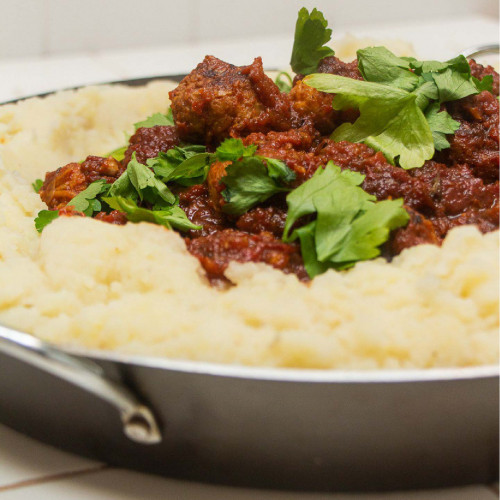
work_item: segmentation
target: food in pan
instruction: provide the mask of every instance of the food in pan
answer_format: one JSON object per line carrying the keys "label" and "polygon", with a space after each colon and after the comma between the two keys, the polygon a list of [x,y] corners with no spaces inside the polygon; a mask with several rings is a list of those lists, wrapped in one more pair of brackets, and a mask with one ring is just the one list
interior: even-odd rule
{"label": "food in pan", "polygon": [[[272,80],[264,73],[261,59],[240,68],[208,55],[178,86],[158,83],[144,89],[90,88],[8,106],[0,113],[2,157],[0,278],[6,285],[0,296],[0,320],[55,342],[143,354],[231,363],[288,367],[364,369],[478,365],[498,361],[498,73],[460,56],[444,63],[397,56],[382,46],[359,50],[357,60],[345,64],[325,45],[331,34],[321,13],[300,10],[291,62],[296,77]],[[135,123],[127,145],[120,148],[120,133]],[[44,116],[42,124],[33,123],[33,114]],[[170,89],[170,107],[166,100],[166,87]]]}

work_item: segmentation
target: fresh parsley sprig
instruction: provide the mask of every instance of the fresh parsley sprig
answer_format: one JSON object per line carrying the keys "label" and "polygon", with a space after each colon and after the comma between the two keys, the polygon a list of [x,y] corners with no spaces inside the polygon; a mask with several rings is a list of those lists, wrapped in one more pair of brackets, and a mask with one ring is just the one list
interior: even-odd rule
{"label": "fresh parsley sprig", "polygon": [[226,203],[221,207],[224,212],[233,215],[241,215],[258,204],[263,202],[277,193],[290,191],[288,184],[295,180],[295,174],[283,161],[256,155],[257,145],[244,146],[241,139],[227,139],[217,149],[215,155],[219,161],[231,161],[232,163],[225,168],[225,175],[220,182],[226,186],[221,194]]}
{"label": "fresh parsley sprig", "polygon": [[[376,258],[380,253],[380,247],[388,238],[391,230],[406,225],[409,219],[408,212],[402,207],[403,199],[378,201],[375,197],[364,191],[360,186],[364,179],[364,175],[347,169],[343,171],[331,161],[323,168],[319,168],[310,179],[295,189],[287,196],[288,212],[282,240],[289,242],[299,239],[301,244],[301,250],[306,270],[311,278],[324,272],[329,268],[344,269],[353,266],[356,262]],[[301,217],[314,215],[316,219],[296,229],[292,228]]]}
{"label": "fresh parsley sprig", "polygon": [[419,61],[413,58],[399,58],[384,47],[373,47],[358,51],[358,65],[365,81],[359,81],[336,75],[318,74],[306,76],[304,82],[320,91],[334,94],[333,107],[338,110],[353,108],[359,109],[360,116],[355,123],[344,123],[333,132],[332,139],[336,141],[364,142],[375,149],[383,152],[388,160],[406,169],[421,167],[436,151],[450,146],[445,135],[454,133],[461,125],[445,111],[439,109],[442,103],[479,93],[489,85],[489,79],[480,82],[471,76],[470,67],[465,57],[460,56],[446,62],[430,61]]}
{"label": "fresh parsley sprig", "polygon": [[331,38],[332,30],[327,28],[328,24],[322,13],[314,8],[310,14],[304,6],[298,13],[298,18],[296,23],[294,41],[290,64],[294,73],[306,75],[316,71],[320,61],[325,57],[334,55],[334,51],[325,45]]}

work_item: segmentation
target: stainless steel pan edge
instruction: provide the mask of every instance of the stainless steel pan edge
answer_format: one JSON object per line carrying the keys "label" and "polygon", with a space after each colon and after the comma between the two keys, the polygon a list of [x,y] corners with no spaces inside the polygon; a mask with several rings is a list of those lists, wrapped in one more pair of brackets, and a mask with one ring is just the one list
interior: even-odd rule
{"label": "stainless steel pan edge", "polygon": [[175,477],[246,486],[314,490],[354,491],[433,487],[494,481],[498,476],[498,366],[451,369],[377,371],[364,372],[255,368],[125,355],[113,352],[68,348],[65,353],[99,364],[107,378],[124,385],[150,407],[158,418],[163,438],[161,443],[144,447],[125,438],[117,412],[106,403],[58,378],[8,356],[0,355],[0,421],[32,436],[65,449],[117,465]]}

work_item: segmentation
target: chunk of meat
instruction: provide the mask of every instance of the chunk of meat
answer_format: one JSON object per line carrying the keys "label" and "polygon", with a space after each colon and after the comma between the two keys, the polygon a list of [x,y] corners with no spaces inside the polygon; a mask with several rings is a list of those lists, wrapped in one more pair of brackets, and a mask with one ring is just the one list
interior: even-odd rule
{"label": "chunk of meat", "polygon": [[245,145],[253,144],[257,145],[257,154],[263,156],[282,160],[286,162],[287,166],[295,172],[297,177],[297,185],[306,180],[308,171],[317,166],[318,161],[314,153],[316,148],[320,143],[320,135],[310,124],[306,126],[284,132],[255,133],[248,136],[243,140]]}
{"label": "chunk of meat", "polygon": [[421,244],[431,244],[440,245],[442,240],[433,223],[418,212],[408,207],[405,207],[410,216],[410,220],[405,227],[399,228],[392,232],[388,245],[389,256],[397,255],[407,248]]}
{"label": "chunk of meat", "polygon": [[80,164],[78,163],[72,163],[46,174],[45,180],[39,193],[41,198],[47,205],[49,209],[58,209],[63,207],[75,196],[82,191],[87,188],[90,183],[100,179],[104,179],[109,183],[114,182],[121,174],[124,170],[124,167],[112,157],[106,158],[94,156],[88,156],[86,160]]}
{"label": "chunk of meat", "polygon": [[258,207],[253,209],[239,217],[236,223],[236,227],[241,230],[247,232],[257,234],[264,232],[272,233],[275,237],[282,238],[283,232],[287,216],[287,212],[285,207],[278,207],[273,205],[266,207]]}
{"label": "chunk of meat", "polygon": [[195,224],[203,226],[202,230],[190,230],[185,234],[191,238],[197,238],[201,236],[207,236],[219,231],[221,231],[227,227],[227,222],[225,216],[218,210],[216,210],[209,196],[208,190],[205,184],[195,185],[180,193],[179,194],[179,205],[185,212],[189,220]]}
{"label": "chunk of meat", "polygon": [[141,127],[132,135],[129,141],[129,146],[125,153],[122,165],[127,166],[134,152],[139,163],[146,164],[147,159],[156,157],[160,151],[166,152],[175,146],[179,145],[179,138],[175,127],[171,126],[164,126],[159,125],[151,127]]}
{"label": "chunk of meat", "polygon": [[472,170],[466,165],[447,166],[433,161],[427,161],[423,167],[411,170],[410,174],[425,184],[435,204],[434,217],[442,216],[455,217],[471,209],[482,210],[489,209],[497,203],[499,198],[498,183],[492,184],[485,184],[482,179],[474,176]]}
{"label": "chunk of meat", "polygon": [[339,113],[332,108],[333,95],[319,91],[307,85],[300,79],[292,88],[289,95],[292,105],[294,126],[298,127],[306,123],[312,123],[315,128],[324,135],[328,135],[334,130],[337,125]]}
{"label": "chunk of meat", "polygon": [[251,65],[244,67],[237,67],[222,61],[212,56],[207,56],[197,68],[181,81],[178,87],[170,93],[171,107],[179,136],[183,140],[190,142],[214,145],[229,137],[243,137],[253,132],[266,132],[270,130],[288,130],[291,126],[291,116],[290,103],[287,95],[282,93],[272,80],[264,74],[261,58],[256,58]]}
{"label": "chunk of meat", "polygon": [[226,280],[224,273],[231,261],[244,262],[263,262],[288,274],[293,272],[302,280],[307,280],[308,276],[304,268],[299,246],[295,244],[284,243],[269,233],[251,234],[231,229],[226,229],[208,236],[186,241],[187,247],[190,253],[197,257],[205,270],[209,279],[213,283],[222,282]]}
{"label": "chunk of meat", "polygon": [[217,211],[221,211],[225,201],[222,196],[222,192],[225,188],[225,184],[221,183],[221,179],[226,175],[226,167],[231,164],[231,161],[227,161],[223,162],[217,161],[210,166],[207,177],[207,184],[210,198],[214,207]]}
{"label": "chunk of meat", "polygon": [[[355,110],[335,111],[332,106],[333,95],[328,93],[321,92],[307,85],[302,80],[304,75],[297,75],[294,80],[294,85],[289,94],[292,105],[294,126],[298,127],[311,122],[315,128],[324,135],[328,135],[340,124],[346,122],[353,122],[359,117],[359,112]],[[359,80],[363,79],[357,65],[357,60],[346,63],[334,56],[330,56],[321,60],[316,71],[318,73],[324,73],[336,75]]]}
{"label": "chunk of meat", "polygon": [[466,163],[472,168],[476,176],[480,177],[487,182],[493,182],[499,179],[499,103],[496,97],[488,91],[484,91],[477,95],[472,95],[460,100],[447,103],[446,108],[454,119],[460,121],[460,127],[454,135],[448,136],[451,148],[443,150],[441,154],[436,156],[440,160],[448,164],[459,163]]}
{"label": "chunk of meat", "polygon": [[127,217],[125,213],[117,210],[112,210],[110,213],[102,212],[97,213],[94,217],[96,219],[105,222],[117,225],[125,225],[128,221]]}

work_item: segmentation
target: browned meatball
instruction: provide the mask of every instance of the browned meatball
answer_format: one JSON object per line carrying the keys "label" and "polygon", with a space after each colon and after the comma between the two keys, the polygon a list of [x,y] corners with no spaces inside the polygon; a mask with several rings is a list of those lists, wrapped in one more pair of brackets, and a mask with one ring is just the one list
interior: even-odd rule
{"label": "browned meatball", "polygon": [[223,274],[231,261],[244,262],[262,262],[281,270],[287,274],[294,273],[302,280],[307,280],[308,276],[304,268],[299,246],[295,244],[284,243],[269,233],[251,234],[231,229],[226,229],[208,236],[186,241],[189,252],[198,258],[205,270],[210,281],[214,283],[227,281]]}
{"label": "browned meatball", "polygon": [[106,158],[94,156],[90,156],[82,163],[71,163],[54,171],[47,173],[42,187],[39,193],[41,198],[47,205],[49,209],[58,209],[63,207],[75,196],[82,191],[87,188],[90,183],[100,179],[105,179],[108,183],[112,183],[120,176],[124,169],[124,167],[112,157]]}
{"label": "browned meatball", "polygon": [[264,74],[261,59],[257,57],[250,66],[237,67],[222,61],[212,56],[207,56],[179,85],[174,91],[170,92],[171,108],[180,138],[188,142],[214,145],[229,137],[242,137],[252,132],[265,132],[271,130],[288,130],[291,126],[291,118],[290,103],[287,95],[281,93],[276,85]]}
{"label": "browned meatball", "polygon": [[[294,85],[289,94],[292,105],[294,126],[300,126],[309,122],[313,124],[316,129],[324,135],[329,135],[338,125],[347,121],[354,122],[360,114],[357,110],[335,111],[332,107],[333,94],[321,92],[307,85],[302,81],[303,75],[297,75],[294,80]],[[358,69],[357,60],[346,63],[333,56],[322,59],[316,71],[318,73],[327,73],[359,80],[363,79]]]}
{"label": "browned meatball", "polygon": [[139,163],[146,164],[147,159],[156,157],[160,151],[167,151],[180,143],[175,127],[169,126],[162,126],[158,125],[153,127],[141,127],[131,137],[129,141],[129,146],[125,153],[122,165],[127,166],[134,152],[136,153],[136,158]]}

